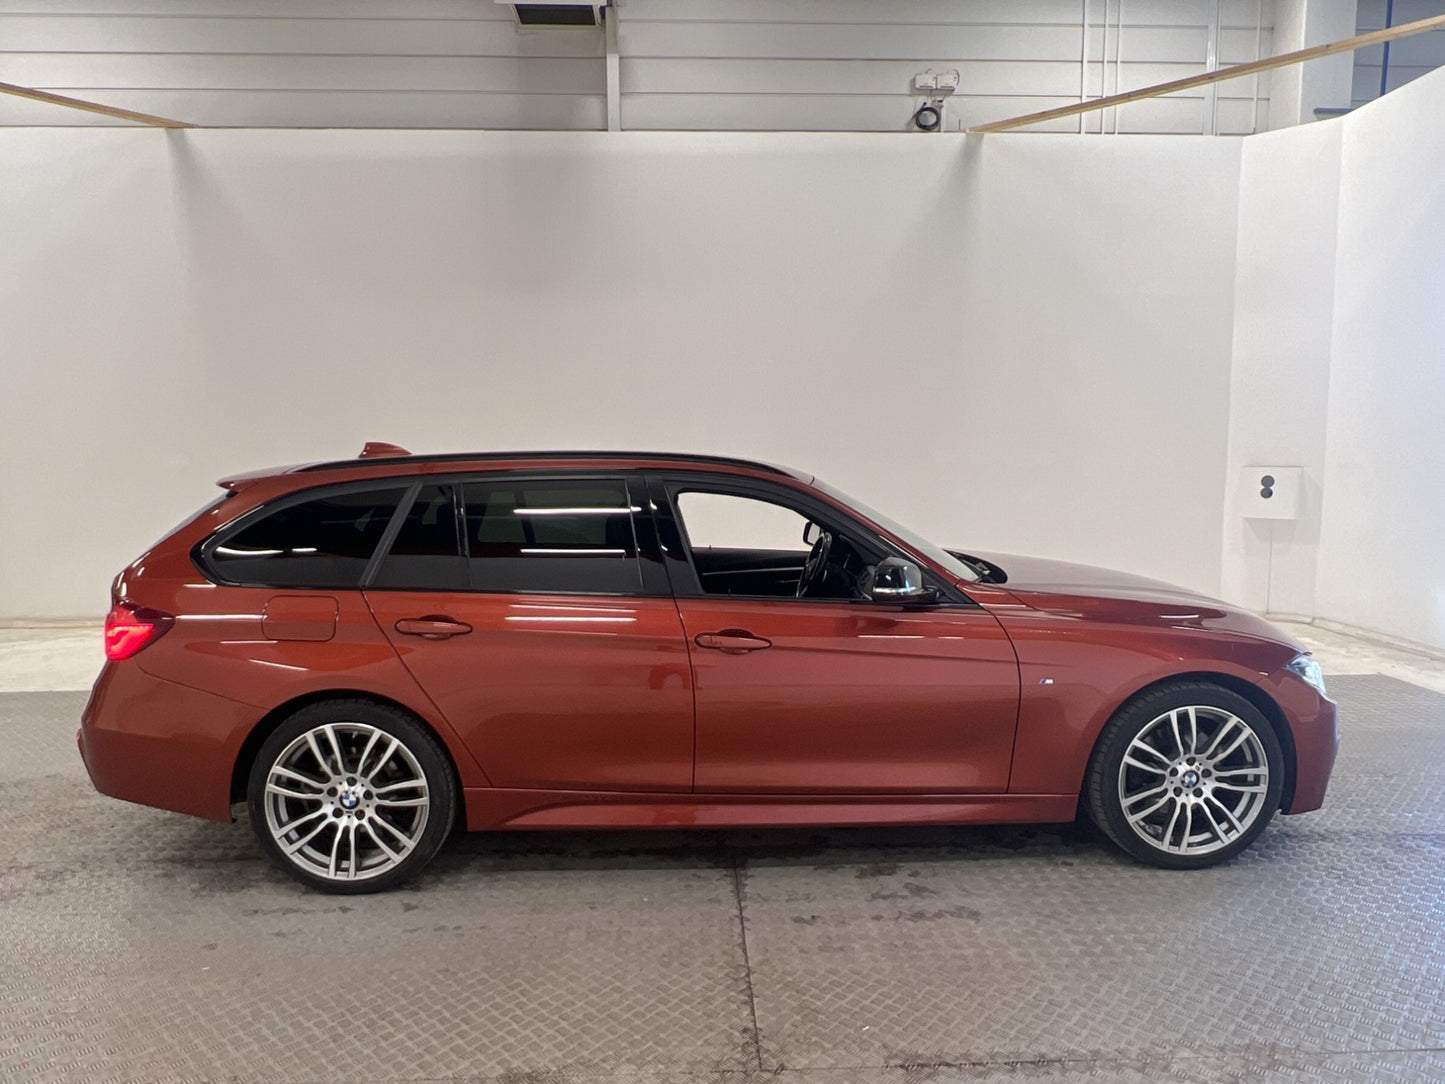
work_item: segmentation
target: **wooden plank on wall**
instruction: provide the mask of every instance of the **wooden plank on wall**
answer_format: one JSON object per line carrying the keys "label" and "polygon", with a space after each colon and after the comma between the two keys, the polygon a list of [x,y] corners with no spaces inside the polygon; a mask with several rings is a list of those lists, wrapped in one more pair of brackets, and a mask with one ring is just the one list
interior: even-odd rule
{"label": "wooden plank on wall", "polygon": [[129,108],[66,95],[62,95],[0,81],[0,95],[22,99],[48,106],[60,107],[69,112],[102,116],[110,120],[141,124],[169,129],[179,129],[195,127],[192,123]]}
{"label": "wooden plank on wall", "polygon": [[431,57],[320,57],[283,55],[103,54],[33,53],[0,57],[0,67],[13,83],[78,93],[84,88],[108,89],[357,91],[576,94],[602,93],[603,58]]}
{"label": "wooden plank on wall", "polygon": [[[112,98],[118,105],[150,112],[175,113],[203,127],[410,128],[597,130],[605,128],[605,101],[602,95],[419,94],[322,92],[300,94],[283,91],[125,91],[113,91]],[[120,123],[109,118],[35,103],[33,110],[9,106],[0,94],[0,124],[70,126]]]}
{"label": "wooden plank on wall", "polygon": [[976,132],[1000,131],[1059,119],[1157,97],[1240,77],[1247,74],[1268,71],[1318,58],[1352,50],[1358,47],[1445,27],[1445,14],[1433,18],[1292,52],[1278,56],[1098,99],[1094,101],[1017,117],[971,128]]}

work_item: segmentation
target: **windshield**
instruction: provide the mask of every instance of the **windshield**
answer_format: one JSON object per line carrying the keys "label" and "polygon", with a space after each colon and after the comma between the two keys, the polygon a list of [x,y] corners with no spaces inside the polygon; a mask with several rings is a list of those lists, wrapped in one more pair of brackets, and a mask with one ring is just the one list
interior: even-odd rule
{"label": "windshield", "polygon": [[977,583],[981,578],[977,571],[934,543],[832,486],[815,477],[811,483],[814,487],[850,508],[896,537],[911,548],[923,554],[938,565],[960,579]]}

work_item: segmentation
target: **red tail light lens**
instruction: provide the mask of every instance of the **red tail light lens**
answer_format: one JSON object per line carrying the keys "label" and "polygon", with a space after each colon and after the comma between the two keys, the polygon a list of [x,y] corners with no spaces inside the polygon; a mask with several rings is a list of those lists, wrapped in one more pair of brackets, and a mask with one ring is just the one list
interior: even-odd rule
{"label": "red tail light lens", "polygon": [[174,624],[174,617],[161,611],[120,601],[113,606],[106,618],[104,636],[106,658],[115,661],[130,658],[164,634]]}

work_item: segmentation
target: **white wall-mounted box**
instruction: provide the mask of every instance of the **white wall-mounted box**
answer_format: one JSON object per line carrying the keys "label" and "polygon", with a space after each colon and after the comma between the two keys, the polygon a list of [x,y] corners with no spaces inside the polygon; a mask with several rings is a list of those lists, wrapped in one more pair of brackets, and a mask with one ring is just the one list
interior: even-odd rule
{"label": "white wall-mounted box", "polygon": [[1238,499],[1243,518],[1291,520],[1298,518],[1302,480],[1302,468],[1297,466],[1250,466],[1242,469],[1239,478]]}

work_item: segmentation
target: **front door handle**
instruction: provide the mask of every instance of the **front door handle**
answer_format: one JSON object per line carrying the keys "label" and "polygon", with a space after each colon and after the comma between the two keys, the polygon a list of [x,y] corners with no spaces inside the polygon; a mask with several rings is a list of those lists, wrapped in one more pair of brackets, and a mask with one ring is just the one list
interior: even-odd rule
{"label": "front door handle", "polygon": [[443,640],[453,636],[466,634],[472,632],[472,625],[456,621],[445,615],[433,615],[398,620],[395,625],[397,632],[407,635],[414,635],[433,640]]}
{"label": "front door handle", "polygon": [[696,636],[695,641],[700,647],[722,651],[727,654],[742,654],[771,647],[771,641],[752,635],[749,631],[738,629],[725,629],[714,633],[703,633]]}

